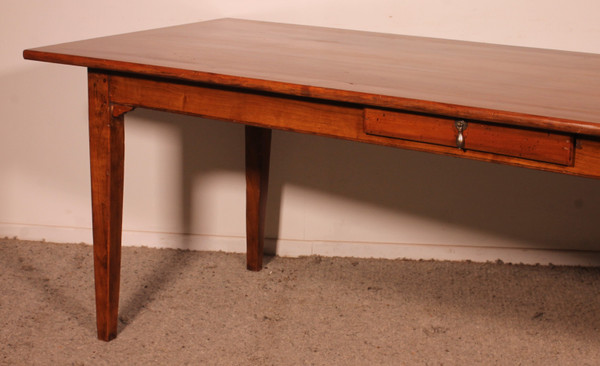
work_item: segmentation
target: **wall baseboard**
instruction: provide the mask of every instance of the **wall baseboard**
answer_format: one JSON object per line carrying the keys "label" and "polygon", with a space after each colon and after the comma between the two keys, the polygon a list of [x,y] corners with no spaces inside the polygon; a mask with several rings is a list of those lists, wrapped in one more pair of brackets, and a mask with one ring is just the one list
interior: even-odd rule
{"label": "wall baseboard", "polygon": [[[600,266],[600,252],[596,251],[557,250],[547,249],[484,247],[419,244],[389,243],[346,242],[275,239],[265,239],[265,252],[279,256],[294,257],[316,255],[330,257],[352,257],[394,259],[401,258],[415,260],[437,260],[486,262],[500,260],[507,263],[570,265],[581,266]],[[237,237],[202,235],[188,235],[176,233],[167,233],[132,231],[124,230],[123,235],[123,246],[141,246],[153,248],[167,248],[206,251],[217,251],[241,253],[245,252],[245,237]],[[92,243],[92,228],[78,228],[54,226],[0,223],[0,237],[17,238],[23,240],[43,241],[61,243]]]}

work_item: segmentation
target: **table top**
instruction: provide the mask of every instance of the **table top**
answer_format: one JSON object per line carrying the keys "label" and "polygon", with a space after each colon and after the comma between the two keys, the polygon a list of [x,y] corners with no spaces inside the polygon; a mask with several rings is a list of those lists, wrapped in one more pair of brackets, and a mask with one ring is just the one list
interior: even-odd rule
{"label": "table top", "polygon": [[600,136],[600,55],[367,32],[233,19],[221,19],[93,39],[25,50],[24,58],[121,72],[141,74],[337,101],[445,115]]}

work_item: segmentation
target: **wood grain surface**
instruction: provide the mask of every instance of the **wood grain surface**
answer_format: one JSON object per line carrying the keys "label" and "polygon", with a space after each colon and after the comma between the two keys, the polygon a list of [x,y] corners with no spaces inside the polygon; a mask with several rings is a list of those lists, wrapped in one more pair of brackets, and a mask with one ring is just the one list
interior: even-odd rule
{"label": "wood grain surface", "polygon": [[222,85],[237,86],[298,96],[303,96],[429,113],[600,136],[600,55],[374,33],[231,19],[222,19],[25,50],[24,58],[117,71],[146,74]]}

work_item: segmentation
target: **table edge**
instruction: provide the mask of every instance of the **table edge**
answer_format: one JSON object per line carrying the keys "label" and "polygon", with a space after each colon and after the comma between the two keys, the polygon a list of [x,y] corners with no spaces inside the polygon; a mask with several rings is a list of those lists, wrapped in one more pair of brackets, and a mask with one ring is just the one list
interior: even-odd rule
{"label": "table edge", "polygon": [[458,105],[428,100],[405,98],[394,96],[365,93],[354,91],[299,84],[229,75],[119,61],[41,51],[34,48],[23,50],[23,59],[76,66],[146,77],[152,77],[238,88],[281,94],[290,96],[312,98],[329,101],[349,103],[372,107],[401,110],[460,118],[478,120],[509,125],[550,130],[560,132],[600,137],[600,123],[529,114],[510,111],[489,109],[474,106]]}

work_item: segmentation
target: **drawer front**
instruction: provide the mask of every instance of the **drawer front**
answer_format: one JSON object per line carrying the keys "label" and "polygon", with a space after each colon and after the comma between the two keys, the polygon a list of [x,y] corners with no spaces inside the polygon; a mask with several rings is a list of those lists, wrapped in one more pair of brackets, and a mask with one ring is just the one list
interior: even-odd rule
{"label": "drawer front", "polygon": [[466,124],[457,126],[456,120],[451,118],[406,112],[401,112],[373,109],[365,109],[364,129],[367,134],[459,148],[466,151],[471,150],[563,165],[571,165],[573,156],[574,137],[566,134],[494,124],[477,121],[466,121]]}

